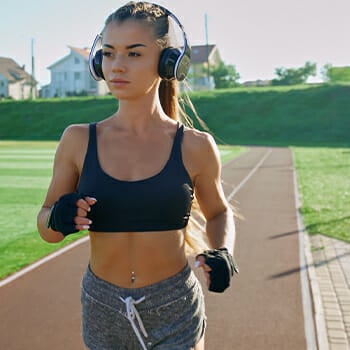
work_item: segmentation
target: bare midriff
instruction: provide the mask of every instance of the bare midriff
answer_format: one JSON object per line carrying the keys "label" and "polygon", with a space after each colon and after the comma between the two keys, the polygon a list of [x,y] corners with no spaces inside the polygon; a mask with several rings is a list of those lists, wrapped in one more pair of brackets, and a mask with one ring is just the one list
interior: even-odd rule
{"label": "bare midriff", "polygon": [[170,231],[142,232],[119,232],[115,233],[107,232],[90,232],[90,243],[91,247],[90,262],[91,270],[100,278],[112,284],[125,288],[138,288],[150,285],[158,282],[174,275],[183,269],[187,263],[187,259],[184,247],[185,243],[183,230],[172,230]]}

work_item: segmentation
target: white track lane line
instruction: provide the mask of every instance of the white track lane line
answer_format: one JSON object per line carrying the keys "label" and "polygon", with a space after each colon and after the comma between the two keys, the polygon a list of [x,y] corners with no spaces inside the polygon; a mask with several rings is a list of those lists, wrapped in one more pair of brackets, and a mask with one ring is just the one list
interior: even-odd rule
{"label": "white track lane line", "polygon": [[0,281],[0,288],[12,282],[22,276],[30,272],[49,261],[54,259],[55,258],[80,245],[88,241],[89,239],[88,235],[70,244],[65,247],[60,249],[41,259],[37,261],[4,279]]}
{"label": "white track lane line", "polygon": [[248,174],[235,188],[227,197],[227,199],[230,203],[231,200],[246,183],[251,177],[259,168],[269,155],[271,154],[272,150],[270,149],[268,149],[260,160],[255,166]]}

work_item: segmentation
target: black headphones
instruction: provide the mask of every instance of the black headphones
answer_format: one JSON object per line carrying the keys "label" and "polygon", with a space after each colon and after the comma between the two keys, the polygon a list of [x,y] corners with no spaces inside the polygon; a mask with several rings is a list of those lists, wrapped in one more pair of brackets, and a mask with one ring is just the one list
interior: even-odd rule
{"label": "black headphones", "polygon": [[[159,5],[156,5],[175,21],[182,31],[184,44],[182,50],[171,47],[165,48],[161,53],[158,66],[158,71],[159,75],[162,79],[169,80],[175,79],[181,81],[185,79],[190,67],[191,55],[191,50],[188,43],[185,31],[181,23],[175,15],[165,8]],[[99,33],[95,39],[89,55],[89,64],[90,72],[93,78],[98,81],[104,79],[104,76],[102,70],[102,63],[103,57],[101,49],[97,50],[95,54],[94,54],[96,46],[103,36]]]}

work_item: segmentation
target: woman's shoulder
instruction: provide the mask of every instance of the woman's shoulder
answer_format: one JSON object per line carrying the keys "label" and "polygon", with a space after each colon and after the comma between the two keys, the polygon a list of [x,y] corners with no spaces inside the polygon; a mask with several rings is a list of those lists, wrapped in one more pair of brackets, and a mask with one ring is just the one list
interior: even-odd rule
{"label": "woman's shoulder", "polygon": [[213,136],[209,132],[203,131],[194,128],[184,127],[184,138],[183,142],[186,150],[197,155],[207,154],[208,152],[212,153],[216,153],[217,149],[217,146]]}
{"label": "woman's shoulder", "polygon": [[87,136],[88,135],[89,127],[90,124],[71,124],[65,128],[62,134],[62,139],[81,138],[83,138]]}
{"label": "woman's shoulder", "polygon": [[72,156],[75,158],[77,154],[85,153],[89,138],[89,124],[71,124],[65,128],[60,139],[58,147],[58,152],[64,154],[68,157]]}
{"label": "woman's shoulder", "polygon": [[196,129],[189,128],[185,128],[183,142],[183,159],[186,167],[193,179],[197,176],[204,173],[216,173],[220,167],[220,156],[219,151],[213,136],[209,133],[204,131],[200,131]]}
{"label": "woman's shoulder", "polygon": [[79,145],[83,145],[88,142],[89,136],[89,124],[71,124],[65,128],[63,132],[60,140],[60,144],[66,145],[70,146],[79,147]]}

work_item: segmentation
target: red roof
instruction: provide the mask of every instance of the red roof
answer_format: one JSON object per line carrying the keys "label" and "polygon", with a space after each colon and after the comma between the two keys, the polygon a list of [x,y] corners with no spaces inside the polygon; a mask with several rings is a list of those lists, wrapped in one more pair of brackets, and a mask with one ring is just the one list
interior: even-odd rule
{"label": "red roof", "polygon": [[27,73],[24,69],[24,66],[22,67],[17,64],[14,60],[10,58],[0,57],[0,74],[2,74],[8,81],[12,82],[24,80],[28,82],[31,82],[31,75]]}

